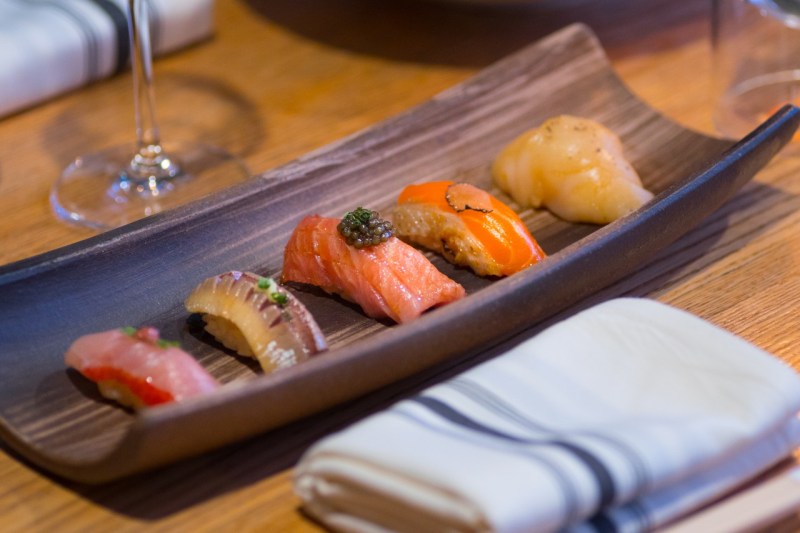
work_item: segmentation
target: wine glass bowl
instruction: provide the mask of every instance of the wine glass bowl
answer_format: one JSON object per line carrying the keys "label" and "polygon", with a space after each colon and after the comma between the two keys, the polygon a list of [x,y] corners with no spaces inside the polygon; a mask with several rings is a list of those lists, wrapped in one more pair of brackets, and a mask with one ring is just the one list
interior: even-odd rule
{"label": "wine glass bowl", "polygon": [[[716,103],[713,119],[718,131],[731,138],[742,137],[785,104],[800,105],[800,0],[713,0],[712,5],[712,20],[713,81]],[[797,151],[800,136],[795,136],[794,141],[787,146],[787,151]]]}
{"label": "wine glass bowl", "polygon": [[153,81],[149,26],[139,21],[148,21],[147,2],[143,0],[128,0],[128,13],[136,129],[136,144],[111,147],[91,154],[79,156],[64,170],[51,189],[50,201],[56,215],[63,220],[101,231],[108,230],[189,202],[246,179],[249,175],[247,168],[239,159],[221,148],[194,141],[170,142],[162,143],[155,110],[155,93]]}

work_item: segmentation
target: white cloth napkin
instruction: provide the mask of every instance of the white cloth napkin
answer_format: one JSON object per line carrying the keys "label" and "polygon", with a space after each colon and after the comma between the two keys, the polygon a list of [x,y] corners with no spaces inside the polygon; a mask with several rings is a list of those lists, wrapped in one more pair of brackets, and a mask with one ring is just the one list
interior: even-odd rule
{"label": "white cloth napkin", "polygon": [[581,531],[643,531],[664,524],[716,498],[786,457],[800,444],[800,380],[791,368],[745,341],[690,314],[650,300],[625,298],[606,302],[555,325],[504,354],[320,441],[307,452],[296,468],[295,486],[307,512],[337,531],[481,531],[522,532],[570,530]]}
{"label": "white cloth napkin", "polygon": [[[128,40],[126,0],[0,0],[0,117],[67,91],[109,76],[127,67],[130,54]],[[157,54],[171,51],[209,36],[212,30],[213,0],[146,0],[149,4],[152,50]]]}

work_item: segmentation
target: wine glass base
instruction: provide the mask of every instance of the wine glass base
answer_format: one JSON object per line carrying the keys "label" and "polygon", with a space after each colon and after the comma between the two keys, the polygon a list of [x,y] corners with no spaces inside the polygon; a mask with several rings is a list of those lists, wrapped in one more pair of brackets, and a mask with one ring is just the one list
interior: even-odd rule
{"label": "wine glass base", "polygon": [[77,158],[67,167],[52,187],[50,201],[56,215],[64,221],[101,231],[115,228],[145,217],[156,214],[192,201],[245,180],[251,175],[240,160],[224,150],[199,143],[164,143],[164,151],[181,168],[178,174],[170,177],[147,180],[130,180],[128,169],[136,149],[131,146],[118,146]]}

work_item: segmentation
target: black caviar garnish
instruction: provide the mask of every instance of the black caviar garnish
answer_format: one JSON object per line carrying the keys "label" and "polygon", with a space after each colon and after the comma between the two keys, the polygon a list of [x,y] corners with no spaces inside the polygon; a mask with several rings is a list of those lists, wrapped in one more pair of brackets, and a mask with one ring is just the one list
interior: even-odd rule
{"label": "black caviar garnish", "polygon": [[341,220],[337,227],[339,232],[347,242],[347,244],[359,249],[370,246],[374,246],[387,241],[394,233],[394,228],[390,222],[380,218],[378,213],[358,206],[355,210],[347,212]]}

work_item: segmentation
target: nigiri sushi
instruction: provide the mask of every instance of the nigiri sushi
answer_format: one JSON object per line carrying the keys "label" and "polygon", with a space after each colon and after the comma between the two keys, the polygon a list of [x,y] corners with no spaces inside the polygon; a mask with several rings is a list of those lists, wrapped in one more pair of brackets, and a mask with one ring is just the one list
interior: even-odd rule
{"label": "nigiri sushi", "polygon": [[191,356],[172,343],[160,339],[158,330],[152,327],[138,328],[126,328],[85,335],[75,340],[64,355],[66,364],[97,384],[102,395],[128,407],[139,408],[184,400],[212,392],[221,385]]}
{"label": "nigiri sushi", "polygon": [[366,213],[362,235],[356,235],[354,224],[343,223],[341,234],[338,228],[341,220],[314,215],[307,217],[298,224],[285,247],[282,280],[310,284],[359,304],[368,316],[375,318],[388,317],[401,324],[419,317],[426,309],[454,301],[466,295],[463,287],[443,274],[419,251],[389,233],[380,221],[371,226],[368,220],[370,215]]}
{"label": "nigiri sushi", "polygon": [[310,356],[327,348],[325,338],[313,317],[301,302],[272,279],[248,272],[230,271],[207,279],[200,283],[187,298],[185,305],[190,312],[201,313],[206,324],[205,329],[225,346],[243,356],[256,358],[266,373],[307,360]]}
{"label": "nigiri sushi", "polygon": [[651,199],[654,195],[644,188],[639,176],[624,156],[621,142],[614,133],[599,123],[588,119],[562,115],[545,121],[542,125],[519,136],[501,151],[493,163],[492,172],[496,184],[522,206],[544,207],[567,221],[606,224],[635,210]]}
{"label": "nigiri sushi", "polygon": [[471,268],[476,274],[483,276],[507,276],[525,269],[544,258],[545,254],[517,214],[506,205],[487,192],[470,184],[447,181],[439,181],[407,186],[400,194],[397,207],[391,213],[398,237],[442,254],[449,262]]}

